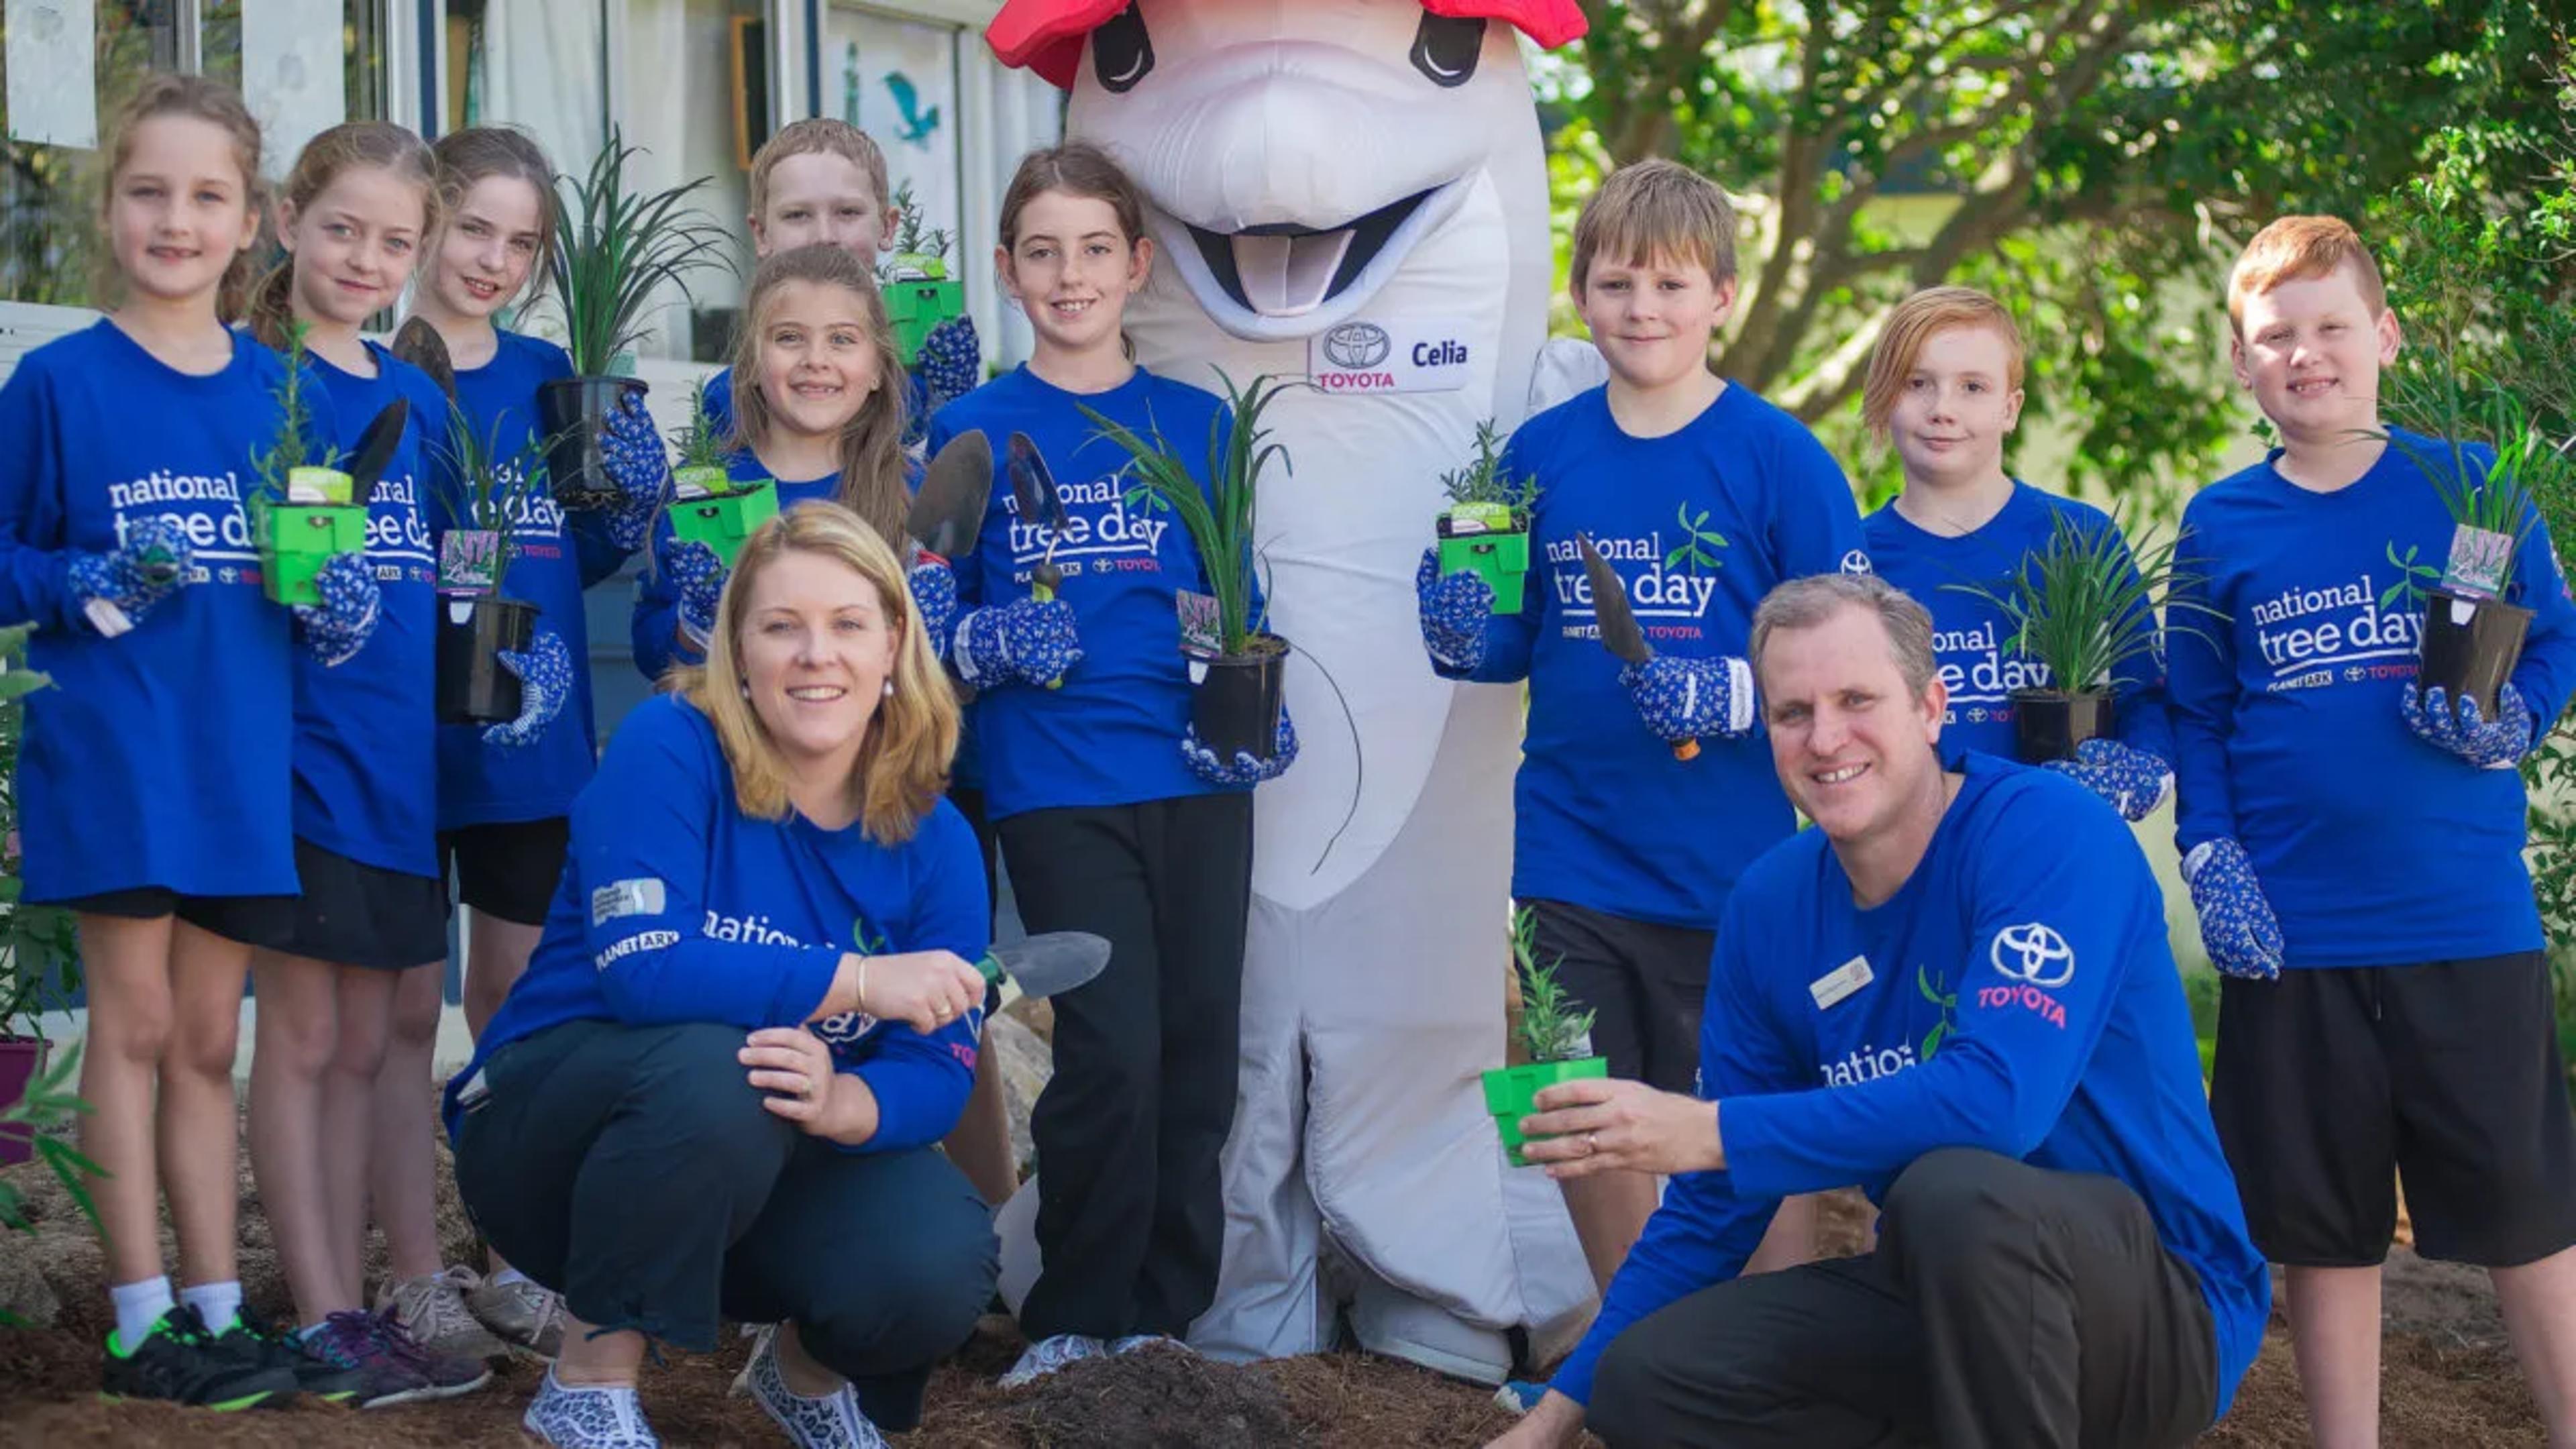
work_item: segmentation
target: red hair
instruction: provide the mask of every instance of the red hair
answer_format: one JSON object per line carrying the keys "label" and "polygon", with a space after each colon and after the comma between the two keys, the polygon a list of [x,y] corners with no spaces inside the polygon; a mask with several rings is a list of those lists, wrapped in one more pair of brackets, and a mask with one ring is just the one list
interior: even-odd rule
{"label": "red hair", "polygon": [[[1083,45],[1089,33],[1127,9],[1133,0],[1006,0],[984,34],[997,57],[1008,66],[1031,69],[1061,89],[1070,90],[1077,74]],[[1588,24],[1577,0],[1423,0],[1424,9],[1447,18],[1499,19],[1516,27],[1541,47],[1551,49],[1584,35]]]}

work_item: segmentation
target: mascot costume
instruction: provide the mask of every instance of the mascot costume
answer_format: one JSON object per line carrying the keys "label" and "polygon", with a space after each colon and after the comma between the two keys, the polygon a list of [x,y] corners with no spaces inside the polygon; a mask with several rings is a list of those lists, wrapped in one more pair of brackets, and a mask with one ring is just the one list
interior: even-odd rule
{"label": "mascot costume", "polygon": [[1515,426],[1528,410],[1545,337],[1552,262],[1542,138],[1515,31],[1548,48],[1582,34],[1575,0],[1010,0],[986,32],[998,56],[1070,90],[1067,131],[1115,155],[1147,194],[1156,263],[1125,319],[1140,364],[1216,390],[1218,375],[1305,378],[1266,414],[1294,467],[1265,474],[1257,525],[1275,629],[1296,645],[1288,692],[1304,745],[1298,768],[1257,795],[1255,875],[1243,998],[1241,1093],[1225,1161],[1228,1231],[1218,1298],[1190,1333],[1198,1349],[1235,1360],[1329,1347],[1342,1308],[1367,1347],[1492,1383],[1530,1347],[1515,1337],[1578,1329],[1594,1293],[1555,1184],[1507,1165],[1479,1096],[1478,1072],[1501,1062],[1512,786],[1522,722],[1518,690],[1436,679],[1419,644],[1413,578],[1444,500],[1439,475],[1468,461],[1479,421]]}

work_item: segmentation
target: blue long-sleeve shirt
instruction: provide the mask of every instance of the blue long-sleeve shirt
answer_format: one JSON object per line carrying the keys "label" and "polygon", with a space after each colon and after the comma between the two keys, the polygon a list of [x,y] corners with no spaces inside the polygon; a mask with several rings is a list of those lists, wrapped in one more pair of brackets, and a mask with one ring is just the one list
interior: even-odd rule
{"label": "blue long-sleeve shirt", "polygon": [[1803,424],[1744,387],[1731,383],[1697,419],[1663,438],[1633,438],[1612,417],[1605,388],[1595,388],[1525,421],[1506,447],[1503,469],[1537,483],[1523,610],[1490,623],[1476,682],[1530,681],[1524,756],[1516,780],[1514,895],[1559,900],[1631,919],[1712,930],[1741,869],[1795,827],[1760,728],[1741,740],[1706,739],[1696,760],[1682,762],[1646,727],[1618,677],[1622,665],[1601,645],[1591,590],[1575,538],[1586,533],[1622,581],[1647,642],[1659,653],[1699,659],[1746,655],[1754,607],[1777,584],[1800,576],[1866,566],[1857,510],[1843,472]]}
{"label": "blue long-sleeve shirt", "polygon": [[[456,1094],[499,1047],[568,1021],[603,1019],[634,1025],[711,1022],[752,1029],[803,1024],[827,993],[842,955],[946,950],[975,961],[988,947],[990,927],[980,855],[963,817],[938,801],[906,842],[886,846],[868,838],[861,824],[825,831],[798,814],[780,822],[747,817],[736,804],[734,779],[711,722],[681,697],[659,694],[628,715],[573,810],[568,862],[531,964],[482,1035],[473,1064],[451,1083],[446,1112],[451,1134],[458,1118]],[[952,1128],[972,1086],[981,1010],[926,1037],[904,1024],[853,1013],[812,1022],[843,1070],[863,1078],[879,1104],[879,1127],[860,1152],[927,1146]]]}
{"label": "blue long-sleeve shirt", "polygon": [[[2517,770],[2478,768],[2414,736],[2401,719],[2401,692],[2415,678],[2424,602],[2405,593],[2409,557],[2437,583],[2455,526],[2420,458],[2450,468],[2448,445],[2403,432],[2362,478],[2330,494],[2294,486],[2267,460],[2203,490],[2185,508],[2177,597],[2213,606],[2227,616],[2172,630],[2168,648],[2178,755],[2178,841],[2183,850],[2226,836],[2242,843],[2282,929],[2288,968],[2377,966],[2538,950],[2545,941],[2525,861],[2526,795]],[[2536,611],[2512,683],[2545,731],[2576,687],[2576,612],[2537,514],[2519,552],[2510,601]],[[2471,466],[2483,472],[2488,454],[2473,448]]]}
{"label": "blue long-sleeve shirt", "polygon": [[[1598,1355],[1630,1324],[1681,1297],[1741,1273],[1783,1196],[1859,1184],[1875,1203],[1914,1160],[1939,1147],[1977,1147],[2052,1170],[2111,1175],[2140,1195],[2166,1249],[2194,1267],[2213,1319],[2221,1414],[2260,1345],[2269,1305],[2269,1271],[2249,1239],[2234,1181],[2216,1140],[2156,880],[2127,826],[2075,781],[1969,751],[1954,757],[1965,778],[1912,874],[1889,900],[1864,910],[1823,833],[1808,830],[1777,846],[1745,873],[1718,934],[1702,1024],[1701,1096],[1714,1102],[1727,1169],[1678,1176],[1610,1286],[1599,1316],[1552,1386],[1587,1402]],[[1839,997],[1826,988],[1865,961],[1867,980]]]}
{"label": "blue long-sleeve shirt", "polygon": [[[2058,687],[2046,665],[2013,649],[2014,626],[1999,607],[1958,587],[1972,583],[2001,591],[2050,546],[2060,516],[2071,520],[2089,540],[2116,526],[2100,509],[2015,481],[2010,499],[1994,517],[1969,534],[1935,535],[1905,518],[1891,501],[1864,520],[1864,536],[1874,571],[1924,605],[1934,618],[1934,649],[1950,700],[1941,738],[1945,744],[2009,758],[2017,757],[2014,690]],[[2135,656],[2112,672],[2115,738],[2170,763],[2174,753],[2160,649]],[[2154,634],[2158,623],[2142,603],[2143,627]],[[2134,585],[2137,573],[2131,561],[2126,574]]]}
{"label": "blue long-sleeve shirt", "polygon": [[[293,894],[298,890],[290,822],[294,682],[289,610],[267,600],[246,505],[258,486],[252,456],[274,444],[284,363],[248,336],[236,334],[230,362],[212,375],[188,376],[161,362],[108,319],[29,351],[0,390],[0,624],[34,623],[27,664],[52,676],[53,686],[27,696],[17,782],[26,900],[41,903],[154,885],[186,895]],[[174,519],[192,540],[194,575],[117,639],[97,635],[68,584],[72,555],[113,551],[136,521]],[[309,377],[305,390],[316,451],[327,448],[334,429],[329,396]]]}
{"label": "blue long-sleeve shirt", "polygon": [[[685,642],[679,634],[679,591],[658,567],[674,534],[666,511],[655,518],[649,559],[656,565],[638,576],[631,625],[631,641],[636,665],[648,680],[658,680],[675,664],[701,665],[704,656]],[[817,479],[774,482],[780,512],[803,501],[834,498],[841,482],[838,471]],[[771,476],[750,449],[740,449],[727,458],[727,477],[738,482],[757,481]]]}

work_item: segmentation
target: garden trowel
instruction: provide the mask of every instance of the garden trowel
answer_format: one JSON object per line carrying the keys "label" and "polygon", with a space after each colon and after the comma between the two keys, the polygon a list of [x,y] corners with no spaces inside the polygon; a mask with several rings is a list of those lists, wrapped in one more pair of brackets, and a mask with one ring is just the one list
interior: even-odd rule
{"label": "garden trowel", "polygon": [[1024,997],[1050,997],[1083,985],[1097,977],[1109,961],[1112,946],[1105,938],[1085,932],[1063,931],[1033,935],[1009,946],[993,946],[976,966],[989,983],[1007,978]]}
{"label": "garden trowel", "polygon": [[905,531],[920,548],[944,562],[973,550],[989,501],[992,476],[992,452],[985,433],[972,429],[951,439],[928,464],[922,484],[911,502]]}
{"label": "garden trowel", "polygon": [[409,399],[397,397],[380,411],[366,427],[346,469],[352,480],[351,501],[363,505],[371,501],[375,485],[396,454],[408,423]]}
{"label": "garden trowel", "polygon": [[[1623,582],[1597,551],[1587,535],[1578,535],[1577,541],[1595,607],[1600,639],[1607,651],[1627,665],[1642,666],[1654,657],[1631,608]],[[1696,757],[1700,748],[1696,739],[1687,739],[1671,744],[1675,759],[1686,762]]]}
{"label": "garden trowel", "polygon": [[[1048,549],[1033,573],[1031,597],[1041,602],[1055,599],[1060,588],[1063,574],[1052,562],[1055,547],[1069,527],[1069,518],[1058,487],[1035,443],[1024,432],[1014,431],[1007,442],[1009,476],[1021,519],[1048,529]],[[1061,688],[1061,678],[1047,682],[1048,689]]]}
{"label": "garden trowel", "polygon": [[451,400],[455,398],[455,380],[451,358],[442,336],[424,318],[412,317],[396,332],[390,351],[395,357],[419,368],[430,377]]}

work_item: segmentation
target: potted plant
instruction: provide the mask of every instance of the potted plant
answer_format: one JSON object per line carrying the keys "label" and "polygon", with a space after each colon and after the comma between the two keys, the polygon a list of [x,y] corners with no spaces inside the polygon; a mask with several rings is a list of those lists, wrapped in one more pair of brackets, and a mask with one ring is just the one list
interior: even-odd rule
{"label": "potted plant", "polygon": [[280,411],[278,430],[270,446],[252,457],[256,482],[249,504],[254,543],[260,559],[264,592],[274,603],[315,605],[322,602],[316,575],[333,555],[364,552],[367,535],[367,501],[355,498],[354,479],[311,450],[313,422],[304,394],[306,370],[305,323],[290,326],[284,376],[274,392]]}
{"label": "potted plant", "polygon": [[1194,687],[1191,722],[1199,740],[1222,760],[1243,753],[1264,761],[1275,755],[1290,643],[1252,617],[1254,515],[1261,471],[1275,455],[1287,467],[1284,445],[1266,442],[1260,416],[1287,386],[1262,375],[1241,391],[1220,372],[1234,426],[1212,425],[1208,459],[1209,486],[1205,491],[1160,435],[1150,442],[1087,406],[1082,412],[1133,459],[1126,504],[1176,513],[1192,540],[1213,602],[1215,651]]}
{"label": "potted plant", "polygon": [[1478,423],[1474,441],[1476,456],[1463,468],[1442,474],[1442,486],[1451,502],[1437,520],[1439,570],[1444,574],[1469,571],[1483,577],[1494,593],[1494,612],[1515,615],[1522,609],[1532,505],[1539,490],[1535,479],[1509,477],[1499,468],[1503,434],[1491,419]]}
{"label": "potted plant", "polygon": [[942,322],[964,314],[962,282],[948,278],[946,256],[953,242],[949,230],[923,228],[909,180],[897,186],[891,204],[899,213],[895,254],[880,271],[880,285],[888,319],[896,338],[899,357],[905,368],[912,368],[929,333]]}
{"label": "potted plant", "polygon": [[779,512],[774,481],[766,479],[739,482],[729,477],[725,434],[715,426],[706,409],[704,385],[692,394],[692,416],[676,438],[681,465],[673,473],[675,501],[665,510],[677,539],[703,543],[729,568],[753,530]]}
{"label": "potted plant", "polygon": [[24,696],[50,685],[46,674],[20,667],[32,624],[0,629],[0,1167],[27,1161],[34,1151],[32,1123],[17,1109],[37,1095],[30,1086],[44,1080],[50,1045],[35,1029],[36,1019],[46,1010],[68,1007],[79,984],[76,933],[72,913],[60,907],[22,904],[15,779],[23,730]]}
{"label": "potted plant", "polygon": [[542,383],[537,396],[541,430],[552,438],[545,457],[553,497],[568,510],[606,511],[623,501],[608,473],[606,427],[619,410],[648,390],[642,380],[617,374],[632,363],[624,354],[650,329],[642,319],[647,301],[667,283],[694,302],[686,283],[690,273],[724,265],[730,235],[702,211],[682,206],[687,196],[713,180],[707,176],[645,196],[629,195],[624,167],[638,151],[613,130],[582,180],[565,179],[550,273],[564,318],[573,377]]}
{"label": "potted plant", "polygon": [[2075,758],[2079,743],[2112,734],[2115,675],[2135,661],[2156,659],[2161,649],[2157,620],[2161,611],[2171,628],[2197,632],[2192,625],[2170,619],[2176,609],[2223,620],[2223,613],[2197,600],[2175,598],[2175,587],[2191,577],[2175,561],[2180,536],[2131,550],[2127,529],[2116,515],[2105,525],[2088,527],[2063,510],[2056,513],[2048,542],[2001,583],[1963,583],[1942,586],[1983,599],[2003,614],[2012,650],[2047,668],[2050,684],[2012,690],[2019,758],[2028,763]]}
{"label": "potted plant", "polygon": [[1535,1112],[1534,1097],[1545,1088],[1568,1081],[1606,1077],[1607,1059],[1592,1053],[1589,1032],[1595,1013],[1588,1009],[1575,1009],[1554,975],[1559,962],[1542,965],[1537,960],[1534,911],[1523,906],[1514,913],[1511,937],[1513,960],[1520,984],[1521,1010],[1518,1039],[1529,1060],[1482,1073],[1484,1097],[1513,1167],[1526,1166],[1520,1122]]}
{"label": "potted plant", "polygon": [[515,535],[537,490],[536,464],[551,440],[532,437],[514,456],[500,457],[498,439],[504,419],[496,419],[491,435],[477,435],[471,418],[451,399],[442,481],[454,526],[440,536],[439,609],[434,640],[434,702],[439,722],[454,724],[494,723],[517,719],[523,705],[520,679],[502,666],[499,654],[529,649],[539,617],[538,605],[501,595],[515,548]]}

